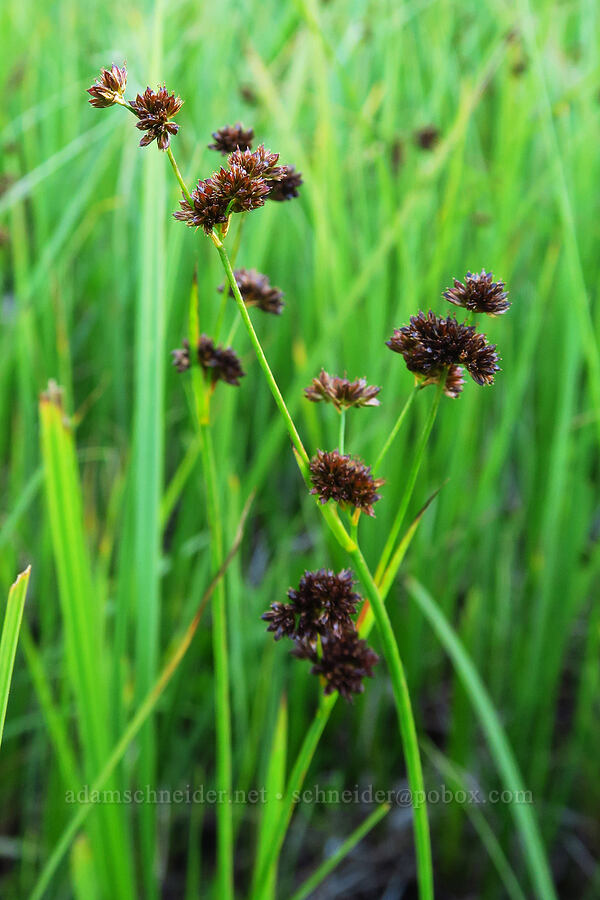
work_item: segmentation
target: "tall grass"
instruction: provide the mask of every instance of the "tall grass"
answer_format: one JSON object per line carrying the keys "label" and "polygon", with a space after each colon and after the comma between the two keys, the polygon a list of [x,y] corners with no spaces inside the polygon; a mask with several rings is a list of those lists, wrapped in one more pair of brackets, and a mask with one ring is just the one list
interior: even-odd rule
{"label": "tall grass", "polygon": [[[198,432],[168,353],[188,332],[190,284],[197,267],[200,330],[215,329],[223,277],[214,248],[167,221],[179,194],[162,155],[137,149],[128,116],[95,117],[83,94],[101,64],[127,59],[133,89],[159,77],[185,98],[177,141],[186,183],[211,172],[210,131],[240,118],[304,174],[301,200],[254,213],[244,232],[238,263],[262,270],[287,293],[284,316],[252,320],[308,451],[337,444],[337,423],[302,399],[302,389],[322,366],[382,385],[381,408],[347,420],[346,449],[372,461],[412,390],[410,376],[382,342],[418,308],[445,309],[439,296],[453,275],[484,265],[509,282],[514,307],[489,333],[504,357],[496,386],[442,402],[404,518],[405,527],[446,479],[415,530],[402,567],[415,580],[393,579],[386,604],[407,673],[419,732],[438,744],[424,770],[427,789],[468,775],[485,795],[516,773],[535,800],[516,831],[514,804],[486,804],[474,813],[460,805],[429,805],[438,892],[460,895],[466,878],[482,897],[538,893],[593,897],[598,871],[591,823],[597,810],[599,639],[598,470],[597,153],[598,15],[593,5],[475,3],[257,2],[123,6],[7,0],[0,12],[4,98],[0,139],[3,172],[0,223],[11,236],[0,248],[3,293],[0,365],[0,575],[5,586],[30,562],[32,573],[1,749],[2,896],[28,896],[48,860],[55,859],[47,895],[149,896],[203,897],[216,890],[215,809],[211,804],[70,805],[65,793],[92,784],[112,759],[107,787],[215,787],[213,650],[208,617],[135,737],[115,760],[110,754],[140,710],[214,574]],[[317,739],[302,785],[403,787],[405,770],[384,668],[352,707],[328,702],[327,723],[313,719],[318,702],[314,680],[265,635],[259,614],[308,568],[346,565],[343,549],[318,531],[282,425],[242,328],[232,338],[248,373],[242,389],[215,393],[211,428],[224,549],[232,546],[245,497],[257,490],[247,538],[224,579],[231,685],[233,786],[286,785],[305,740]],[[374,810],[307,803],[296,807],[277,873],[259,887],[268,896],[292,896],[335,850]],[[382,550],[375,537],[392,529],[433,395],[417,394],[379,474],[387,478],[375,528],[360,532],[366,561],[374,565]],[[335,897],[341,871],[354,891],[361,867],[374,896],[381,895],[400,862],[410,880],[412,853],[408,828],[393,811],[363,840],[381,853],[376,870],[354,849],[322,884]],[[279,807],[232,805],[236,888],[246,897],[265,858]],[[417,147],[412,132],[431,122],[440,128],[440,141],[430,153]],[[64,405],[37,399],[51,377],[64,387]],[[225,310],[222,340],[235,324],[234,301]]]}

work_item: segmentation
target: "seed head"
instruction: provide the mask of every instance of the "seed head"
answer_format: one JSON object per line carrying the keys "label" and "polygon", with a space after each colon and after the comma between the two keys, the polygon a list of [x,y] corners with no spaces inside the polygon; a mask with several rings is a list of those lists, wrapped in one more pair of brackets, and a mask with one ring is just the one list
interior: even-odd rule
{"label": "seed head", "polygon": [[[284,307],[283,298],[283,292],[270,284],[268,277],[253,269],[240,268],[234,271],[235,280],[245,303],[248,307],[255,306],[265,312],[280,315]],[[223,292],[225,286],[219,286],[219,292]],[[232,296],[231,287],[227,292]]]}
{"label": "seed head", "polygon": [[221,167],[219,171],[213,175],[211,180],[225,202],[230,212],[241,212],[253,210],[264,205],[266,196],[270,192],[270,187],[262,176],[255,174],[249,173],[242,167],[233,162],[228,169]]}
{"label": "seed head", "polygon": [[415,142],[420,148],[428,151],[433,149],[439,141],[440,131],[435,125],[428,125],[417,130],[414,134],[414,138]]}
{"label": "seed head", "polygon": [[370,516],[374,516],[373,504],[380,499],[377,489],[385,482],[381,479],[373,479],[370,468],[359,459],[346,455],[342,455],[336,450],[329,452],[319,450],[309,463],[312,486],[310,493],[318,496],[322,505],[331,499],[342,505],[348,505],[361,510]]}
{"label": "seed head", "polygon": [[199,181],[195,189],[191,192],[192,204],[187,200],[186,195],[182,194],[183,199],[179,202],[182,209],[173,213],[174,218],[183,222],[190,227],[201,227],[208,234],[212,231],[216,224],[227,222],[226,214],[228,202],[222,192],[221,187],[214,182],[212,178]]}
{"label": "seed head", "polygon": [[181,110],[183,101],[174,94],[169,94],[164,84],[155,92],[149,87],[132,102],[131,106],[139,120],[136,126],[139,130],[147,132],[140,140],[140,146],[144,147],[156,140],[160,150],[167,150],[170,142],[170,136],[176,134],[179,129],[179,125],[169,120]]}
{"label": "seed head", "polygon": [[298,188],[303,184],[301,173],[297,172],[293,166],[283,166],[284,173],[278,181],[272,183],[272,187],[268,199],[279,202],[287,201],[299,196]]}
{"label": "seed head", "polygon": [[270,183],[278,181],[285,176],[285,167],[276,165],[279,159],[279,153],[272,153],[261,144],[255,151],[239,149],[231,153],[228,160],[230,167],[238,166],[245,171],[250,178],[261,178],[265,181]]}
{"label": "seed head", "polygon": [[[394,331],[393,335],[386,343],[390,349],[402,355],[409,370],[424,378],[426,384],[437,383],[448,375],[448,370],[453,366],[464,366],[475,382],[479,384],[493,384],[495,372],[499,370],[497,353],[495,345],[488,344],[484,335],[476,332],[474,326],[461,325],[454,317],[440,318],[430,311],[426,315],[422,312],[410,318],[410,324]],[[455,371],[451,379],[455,389],[458,384],[457,375]]]}
{"label": "seed head", "polygon": [[349,381],[346,377],[342,378],[329,375],[323,368],[318,377],[314,378],[310,386],[304,389],[305,397],[312,402],[332,402],[338,411],[352,407],[379,406],[381,402],[376,398],[381,389],[377,386],[369,386],[365,378],[360,378],[354,381]]}
{"label": "seed head", "polygon": [[275,602],[261,618],[269,623],[267,631],[274,632],[275,639],[279,640],[284,635],[293,639],[316,641],[318,637],[333,632],[341,634],[344,629],[353,626],[351,616],[355,614],[362,597],[353,590],[354,581],[352,571],[344,568],[337,574],[327,568],[314,571],[306,571],[300,580],[298,590],[290,589],[288,593],[289,603]]}
{"label": "seed head", "polygon": [[317,648],[306,641],[298,641],[294,653],[297,657],[310,659],[313,663],[311,672],[324,678],[325,682],[324,693],[330,694],[337,690],[347,701],[352,702],[352,695],[364,692],[363,677],[373,677],[373,668],[378,661],[378,656],[359,636],[353,624],[339,633],[329,633],[321,638],[321,656],[318,655]]}
{"label": "seed head", "polygon": [[211,134],[214,140],[214,144],[209,144],[208,148],[219,152],[223,155],[227,155],[238,149],[243,150],[247,150],[251,149],[254,133],[253,128],[244,129],[240,122],[232,126],[227,125]]}
{"label": "seed head", "polygon": [[[196,357],[199,364],[214,387],[219,380],[234,386],[239,386],[239,379],[245,375],[238,357],[232,348],[217,347],[209,336],[201,334],[196,350]],[[191,363],[189,345],[189,341],[183,340],[183,348],[172,351],[174,365],[181,373],[189,368]]]}
{"label": "seed head", "polygon": [[494,283],[492,273],[482,269],[481,273],[467,272],[464,283],[454,279],[454,287],[444,291],[442,296],[451,303],[455,305],[477,313],[485,313],[491,316],[503,315],[510,308],[510,303],[507,299],[508,294],[505,290],[505,283],[501,281]]}
{"label": "seed head", "polygon": [[107,108],[122,100],[126,86],[127,78],[126,64],[120,67],[113,63],[110,70],[102,68],[99,76],[87,91],[91,96],[89,103],[96,108]]}

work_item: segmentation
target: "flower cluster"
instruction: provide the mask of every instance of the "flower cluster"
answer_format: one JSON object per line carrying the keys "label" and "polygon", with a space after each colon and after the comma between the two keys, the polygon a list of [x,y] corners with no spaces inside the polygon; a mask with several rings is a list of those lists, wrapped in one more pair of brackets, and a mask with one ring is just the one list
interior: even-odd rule
{"label": "flower cluster", "polygon": [[[240,268],[234,271],[234,277],[246,306],[254,306],[265,312],[273,314],[280,315],[284,307],[283,299],[284,294],[280,289],[271,285],[267,276],[253,269]],[[219,286],[219,293],[224,291],[224,286]],[[233,295],[230,286],[227,293],[231,296]]]}
{"label": "flower cluster", "polygon": [[354,381],[331,375],[322,369],[320,373],[304,391],[306,398],[312,402],[318,402],[323,401],[332,403],[338,411],[352,407],[367,407],[380,406],[380,401],[376,398],[382,388],[375,386],[369,386],[365,378],[360,378]]}
{"label": "flower cluster", "polygon": [[300,580],[298,588],[288,590],[288,603],[275,602],[262,617],[268,624],[267,631],[274,633],[275,641],[287,636],[295,642],[294,656],[309,659],[313,664],[312,672],[324,678],[326,695],[336,690],[349,701],[352,694],[364,691],[362,680],[365,676],[370,677],[378,657],[358,635],[352,616],[356,613],[361,597],[355,592],[352,571],[345,569],[336,574],[332,570],[322,569],[315,571],[306,571]]}
{"label": "flower cluster", "polygon": [[299,196],[299,188],[303,183],[301,173],[297,172],[293,166],[283,166],[284,171],[278,181],[273,183],[268,199],[279,202],[284,202],[290,200]]}
{"label": "flower cluster", "polygon": [[223,155],[227,155],[236,150],[247,150],[251,149],[254,136],[254,132],[253,128],[245,129],[239,122],[232,126],[227,125],[211,134],[215,143],[208,145],[208,149],[212,149],[219,152]]}
{"label": "flower cluster", "polygon": [[510,303],[507,299],[508,293],[505,289],[505,283],[501,281],[494,282],[492,273],[482,269],[481,273],[467,272],[463,283],[454,278],[454,287],[443,292],[443,297],[450,303],[476,313],[484,313],[491,316],[498,316],[503,314],[510,308]]}
{"label": "flower cluster", "polygon": [[229,215],[233,213],[249,211],[263,206],[274,185],[284,174],[284,167],[278,166],[279,154],[270,152],[261,144],[256,151],[236,149],[228,157],[228,168],[222,167],[209,178],[199,181],[196,187],[191,193],[191,203],[184,194],[180,202],[181,210],[174,213],[174,217],[191,227],[202,227],[206,233],[210,233],[215,225],[227,222]]}
{"label": "flower cluster", "polygon": [[183,101],[173,93],[169,93],[164,84],[155,92],[148,86],[143,94],[137,94],[136,99],[129,105],[139,120],[135,126],[140,130],[145,132],[140,141],[140,147],[149,146],[155,139],[160,150],[167,150],[170,142],[170,136],[178,133],[179,125],[171,121],[171,118],[177,114],[183,105]]}
{"label": "flower cluster", "polygon": [[[202,334],[199,339],[196,349],[196,358],[204,373],[214,387],[218,381],[222,381],[230,385],[239,386],[239,379],[245,375],[238,357],[232,348],[225,348],[216,346],[211,338]],[[174,365],[180,373],[190,368],[191,363],[189,341],[183,340],[183,348],[172,351]]]}
{"label": "flower cluster", "polygon": [[402,355],[409,370],[421,378],[424,384],[445,382],[447,395],[456,397],[462,389],[462,378],[456,367],[463,366],[477,384],[493,384],[495,372],[499,370],[496,345],[488,344],[484,335],[476,332],[475,327],[460,323],[453,317],[441,318],[431,311],[410,317],[410,324],[395,330],[392,336],[386,343],[390,349]]}
{"label": "flower cluster", "polygon": [[349,506],[359,509],[369,516],[374,516],[373,504],[380,499],[377,489],[384,483],[384,479],[375,479],[371,473],[371,469],[360,460],[349,455],[342,455],[336,450],[329,452],[318,450],[316,455],[311,459],[309,466],[312,488],[310,493],[318,496],[321,503],[333,500],[343,506]]}
{"label": "flower cluster", "polygon": [[93,107],[100,108],[106,108],[122,101],[126,86],[127,80],[127,74],[126,65],[119,67],[113,63],[110,70],[102,68],[99,76],[87,91],[91,96],[89,102]]}
{"label": "flower cluster", "polygon": [[142,95],[138,93],[135,99],[127,102],[123,99],[127,81],[126,65],[119,67],[113,63],[110,69],[102,69],[99,76],[87,91],[91,95],[90,104],[98,108],[104,108],[117,104],[127,107],[138,119],[136,127],[145,133],[140,140],[140,146],[145,147],[156,141],[160,150],[166,151],[170,143],[170,137],[178,132],[180,126],[170,120],[182,109],[183,101],[177,95],[168,92],[164,84],[154,91],[148,86]]}

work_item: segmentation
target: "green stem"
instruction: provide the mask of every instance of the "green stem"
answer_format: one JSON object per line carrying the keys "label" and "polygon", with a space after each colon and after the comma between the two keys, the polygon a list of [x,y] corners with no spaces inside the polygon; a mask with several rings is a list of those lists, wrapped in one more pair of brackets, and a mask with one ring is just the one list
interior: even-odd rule
{"label": "green stem", "polygon": [[290,414],[269,365],[253,325],[235,279],[229,258],[221,241],[216,236],[212,238],[219,255],[242,319],[248,333],[259,363],[265,376],[272,394],[285,423],[292,442],[302,461],[308,466],[309,459]]}
{"label": "green stem", "polygon": [[418,383],[412,390],[393,427],[373,467],[373,473],[376,473],[395,439],[400,429],[406,415],[411,406],[414,399],[421,386]]}
{"label": "green stem", "polygon": [[408,476],[402,498],[396,514],[395,520],[389,533],[375,575],[375,581],[381,584],[382,577],[391,556],[407,510],[412,495],[427,443],[434,423],[445,384],[444,379],[439,384],[416,450]]}
{"label": "green stem", "polygon": [[[371,573],[357,544],[348,534],[339,517],[337,510],[328,503],[318,506],[330,529],[340,544],[352,557],[368,595],[380,633],[392,683],[411,792],[416,801],[414,805],[414,826],[420,896],[422,900],[430,900],[433,896],[433,877],[430,840],[427,810],[424,800],[425,792],[414,719],[406,680],[393,630],[383,602]],[[278,407],[284,419],[296,452],[296,459],[304,479],[308,481],[308,458],[267,361],[234,278],[229,260],[221,242],[216,239],[215,243],[256,353]],[[285,833],[284,817],[288,814],[286,805],[282,814],[283,831],[277,833],[282,844]],[[260,873],[258,883],[263,883],[262,877],[269,873],[265,864],[265,871]],[[317,742],[325,722],[321,727],[315,726],[318,733]],[[323,717],[326,706],[322,706],[320,711]],[[269,861],[275,860],[277,856],[269,855]],[[306,770],[302,768],[300,773],[303,778]],[[439,393],[436,398],[436,408],[439,401]]]}
{"label": "green stem", "polygon": [[342,456],[344,453],[345,436],[346,416],[346,409],[342,408],[340,411],[339,439],[339,452]]}
{"label": "green stem", "polygon": [[190,193],[187,188],[174,157],[170,144],[166,151],[166,152],[179,184],[188,203],[193,206],[193,200]]}
{"label": "green stem", "polygon": [[[230,711],[226,605],[224,583],[221,579],[215,589],[212,602],[212,624],[215,677],[216,782],[217,796],[226,798],[218,802],[216,811],[217,819],[217,862],[218,896],[230,900],[234,898],[233,867],[233,825],[231,799],[232,787],[231,712]],[[207,508],[211,538],[211,551],[213,570],[218,572],[223,563],[222,525],[216,478],[216,470],[210,425],[200,424],[200,439],[207,498]]]}

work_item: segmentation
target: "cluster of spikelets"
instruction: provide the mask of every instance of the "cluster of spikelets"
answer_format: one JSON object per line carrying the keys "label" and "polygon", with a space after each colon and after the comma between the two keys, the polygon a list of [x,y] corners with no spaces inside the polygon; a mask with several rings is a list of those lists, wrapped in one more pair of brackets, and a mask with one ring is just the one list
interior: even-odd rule
{"label": "cluster of spikelets", "polygon": [[285,637],[292,639],[295,645],[292,655],[313,662],[312,673],[322,677],[325,695],[337,691],[348,700],[364,690],[363,677],[372,677],[372,671],[379,658],[365,641],[360,638],[353,619],[363,598],[355,592],[352,571],[345,569],[336,574],[332,570],[321,569],[316,571],[306,571],[300,580],[298,588],[288,590],[288,603],[275,602],[262,617],[268,624],[267,630],[274,633],[275,641]]}
{"label": "cluster of spikelets", "polygon": [[[263,616],[276,640],[286,636],[295,642],[294,655],[312,661],[312,671],[323,679],[326,694],[336,691],[348,699],[363,690],[363,677],[370,676],[378,657],[359,636],[354,620],[360,602],[350,569],[337,573],[322,569],[304,574],[297,590],[288,590],[288,603],[275,602]],[[270,152],[261,144],[253,151],[254,131],[237,124],[214,131],[209,148],[227,157],[227,165],[198,183],[190,195],[186,191],[174,218],[218,238],[226,236],[230,215],[260,208],[268,200],[283,201],[296,197],[303,178],[292,166],[279,165],[279,154]],[[479,385],[492,385],[500,365],[495,346],[471,324],[461,323],[453,316],[442,317],[430,310],[411,317],[408,324],[394,330],[386,345],[402,356],[419,389],[435,384],[450,398],[457,399],[463,390],[465,372]],[[371,517],[383,483],[362,460],[335,449],[331,451],[318,450],[309,462],[310,492],[323,504],[332,501],[356,517],[361,513]],[[124,106],[137,117],[136,127],[145,133],[139,144],[146,147],[156,139],[159,150],[169,150],[170,139],[180,128],[172,120],[182,107],[181,99],[160,86],[155,93],[149,87],[130,102],[124,99],[127,78],[126,67],[104,68],[89,91],[93,107]],[[185,340],[182,348],[173,351],[173,364],[181,373],[198,364],[211,392],[219,381],[238,387],[245,373],[233,348],[218,346],[204,333],[193,350]],[[453,286],[442,293],[445,300],[472,315],[502,316],[509,308],[504,281],[494,281],[491,272],[467,273],[463,282],[454,279]],[[378,407],[380,388],[360,378],[353,381],[322,371],[303,392],[308,401],[329,403],[342,415],[350,408]],[[244,304],[278,316],[283,311],[283,292],[258,271],[240,268],[234,271],[234,279]],[[231,294],[231,288],[221,287],[217,290]]]}

